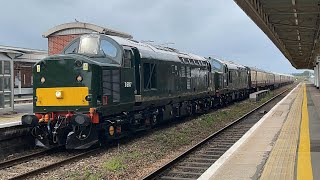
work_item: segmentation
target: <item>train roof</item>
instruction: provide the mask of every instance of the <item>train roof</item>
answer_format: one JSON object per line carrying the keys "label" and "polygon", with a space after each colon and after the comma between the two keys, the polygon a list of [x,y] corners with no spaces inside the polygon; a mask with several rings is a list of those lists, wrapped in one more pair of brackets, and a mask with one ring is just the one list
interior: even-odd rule
{"label": "train roof", "polygon": [[249,68],[251,69],[249,70],[253,70],[261,72],[268,72],[264,70],[259,68],[247,66]]}
{"label": "train roof", "polygon": [[226,66],[230,69],[237,69],[241,68],[245,69],[246,67],[242,65],[235,63],[231,61],[223,60],[216,58],[211,58],[223,64],[228,65]]}
{"label": "train roof", "polygon": [[202,61],[207,61],[205,58],[194,54],[181,52],[178,50],[173,48],[155,45],[151,45],[146,43],[139,42],[131,39],[122,38],[117,36],[105,35],[111,38],[121,45],[124,46],[128,46],[135,47],[139,50],[141,58],[158,59],[170,61],[181,62],[180,58],[178,57],[192,59]]}

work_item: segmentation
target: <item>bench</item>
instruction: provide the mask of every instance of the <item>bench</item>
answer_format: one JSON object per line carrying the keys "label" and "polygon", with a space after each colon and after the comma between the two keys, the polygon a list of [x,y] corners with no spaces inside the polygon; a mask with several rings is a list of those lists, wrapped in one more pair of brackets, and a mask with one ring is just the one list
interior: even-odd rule
{"label": "bench", "polygon": [[256,92],[250,94],[249,97],[251,101],[258,101],[260,100],[268,94],[270,90],[269,89],[267,90],[263,90]]}

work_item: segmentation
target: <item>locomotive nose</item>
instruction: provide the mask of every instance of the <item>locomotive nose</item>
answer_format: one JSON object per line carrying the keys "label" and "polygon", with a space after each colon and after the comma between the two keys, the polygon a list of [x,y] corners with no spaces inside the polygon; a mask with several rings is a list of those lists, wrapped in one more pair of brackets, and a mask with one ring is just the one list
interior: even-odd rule
{"label": "locomotive nose", "polygon": [[37,64],[34,70],[34,87],[38,87],[35,90],[35,107],[34,112],[43,112],[53,108],[54,107],[70,107],[69,110],[75,110],[77,106],[84,107],[88,107],[92,101],[93,98],[90,92],[91,88],[93,71],[93,67],[92,63],[82,56],[68,55],[57,55],[59,56],[50,57],[42,61]]}

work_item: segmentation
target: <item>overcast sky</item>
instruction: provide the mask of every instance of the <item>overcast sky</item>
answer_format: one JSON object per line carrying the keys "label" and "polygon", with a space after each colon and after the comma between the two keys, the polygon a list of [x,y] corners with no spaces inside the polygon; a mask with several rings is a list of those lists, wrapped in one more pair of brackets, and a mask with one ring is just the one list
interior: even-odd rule
{"label": "overcast sky", "polygon": [[237,5],[233,0],[161,0],[157,1],[145,0],[59,0],[52,1],[38,0],[30,0],[26,1],[16,0],[7,0],[2,6],[0,13],[0,45],[5,45],[28,48],[41,49],[47,49],[47,39],[43,38],[42,34],[51,28],[57,25],[77,20],[83,22],[87,22],[129,33],[137,40],[147,40],[156,42],[158,44],[168,43],[173,47],[183,51],[205,56],[213,56],[234,61],[241,64],[258,67],[266,70],[285,73],[290,73],[297,72],[288,61],[268,38]]}

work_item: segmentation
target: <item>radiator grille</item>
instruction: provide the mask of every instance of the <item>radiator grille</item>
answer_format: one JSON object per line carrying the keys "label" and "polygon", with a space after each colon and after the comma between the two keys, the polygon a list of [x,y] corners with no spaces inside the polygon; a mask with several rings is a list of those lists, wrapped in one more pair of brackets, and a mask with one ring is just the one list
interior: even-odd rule
{"label": "radiator grille", "polygon": [[106,96],[110,96],[112,95],[113,102],[120,102],[120,71],[118,70],[103,70],[103,95]]}

